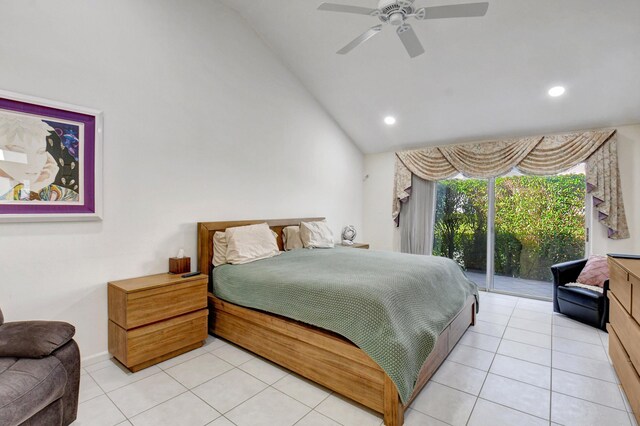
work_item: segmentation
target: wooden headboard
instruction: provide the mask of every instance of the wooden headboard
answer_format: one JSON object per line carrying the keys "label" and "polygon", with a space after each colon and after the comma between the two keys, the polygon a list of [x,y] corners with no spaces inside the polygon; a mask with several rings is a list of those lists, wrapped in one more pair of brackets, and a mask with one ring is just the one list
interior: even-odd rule
{"label": "wooden headboard", "polygon": [[284,250],[282,238],[282,229],[287,226],[299,225],[301,221],[307,222],[325,220],[321,217],[316,218],[294,218],[290,219],[258,220],[229,221],[219,222],[198,222],[198,264],[200,272],[210,276],[212,269],[213,247],[213,236],[216,231],[225,231],[227,228],[262,223],[267,223],[271,229],[278,234],[277,239],[278,246],[280,250]]}

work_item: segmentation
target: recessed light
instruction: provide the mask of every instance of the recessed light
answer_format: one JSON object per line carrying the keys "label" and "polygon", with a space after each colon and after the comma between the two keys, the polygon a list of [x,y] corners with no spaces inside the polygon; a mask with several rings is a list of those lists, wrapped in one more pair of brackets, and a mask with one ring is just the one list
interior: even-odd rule
{"label": "recessed light", "polygon": [[390,126],[395,124],[396,122],[396,118],[392,116],[388,116],[384,118],[385,125],[386,124]]}
{"label": "recessed light", "polygon": [[548,94],[552,97],[558,97],[564,94],[565,92],[565,88],[561,86],[556,86],[549,89]]}

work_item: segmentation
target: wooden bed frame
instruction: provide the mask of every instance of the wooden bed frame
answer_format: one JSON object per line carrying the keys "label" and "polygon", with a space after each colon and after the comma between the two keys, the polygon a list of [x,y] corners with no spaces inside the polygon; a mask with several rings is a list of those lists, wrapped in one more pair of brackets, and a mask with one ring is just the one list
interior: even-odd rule
{"label": "wooden bed frame", "polygon": [[[219,336],[361,404],[383,415],[385,424],[389,426],[401,426],[404,421],[404,412],[450,352],[469,326],[475,324],[475,299],[472,295],[461,310],[440,335],[433,350],[422,367],[413,393],[406,405],[402,405],[396,386],[383,370],[366,354],[347,339],[334,333],[293,320],[258,310],[243,307],[218,299],[209,291],[209,333]],[[198,264],[201,272],[211,278],[213,249],[213,234],[226,228],[266,222],[278,235],[278,246],[283,250],[282,229],[286,226],[297,225],[302,221],[322,220],[323,218],[230,221],[224,222],[198,222]]]}

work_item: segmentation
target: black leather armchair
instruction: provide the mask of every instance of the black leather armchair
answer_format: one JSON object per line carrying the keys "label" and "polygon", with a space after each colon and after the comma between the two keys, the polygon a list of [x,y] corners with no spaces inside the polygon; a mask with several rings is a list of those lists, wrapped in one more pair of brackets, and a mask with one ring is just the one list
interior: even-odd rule
{"label": "black leather armchair", "polygon": [[601,329],[606,331],[606,323],[608,322],[609,310],[609,302],[607,296],[609,285],[608,279],[604,284],[603,293],[579,287],[566,287],[565,284],[576,281],[580,273],[586,264],[587,259],[580,259],[582,260],[571,261],[553,265],[551,269],[554,278],[553,299],[554,312],[558,312],[568,316],[576,320]]}

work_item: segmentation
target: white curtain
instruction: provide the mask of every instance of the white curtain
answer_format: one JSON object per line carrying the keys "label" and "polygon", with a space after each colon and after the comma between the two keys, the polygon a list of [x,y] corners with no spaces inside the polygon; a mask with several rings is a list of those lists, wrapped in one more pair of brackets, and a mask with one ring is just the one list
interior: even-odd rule
{"label": "white curtain", "polygon": [[400,214],[401,252],[405,253],[427,255],[431,255],[433,246],[433,229],[435,209],[434,209],[436,186],[435,182],[422,179],[416,175],[412,175],[411,196],[404,201]]}

